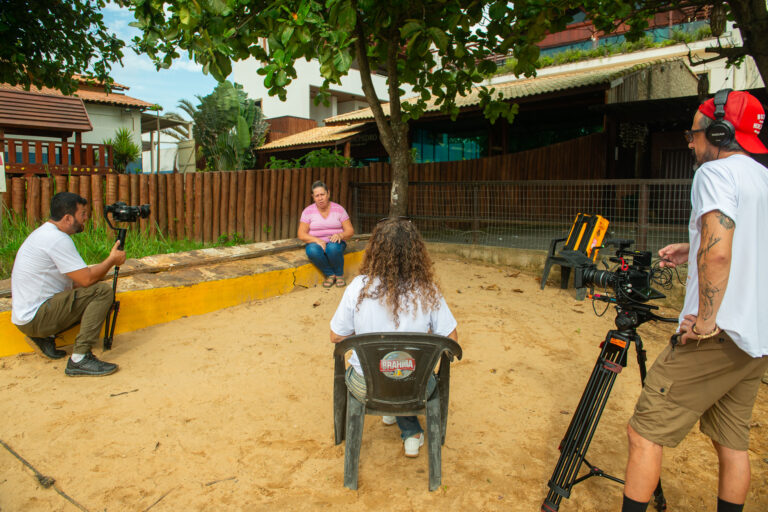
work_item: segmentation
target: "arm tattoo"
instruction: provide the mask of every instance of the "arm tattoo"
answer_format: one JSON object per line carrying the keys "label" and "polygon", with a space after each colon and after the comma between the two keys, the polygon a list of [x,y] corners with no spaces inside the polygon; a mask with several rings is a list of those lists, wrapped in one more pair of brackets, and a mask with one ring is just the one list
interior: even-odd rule
{"label": "arm tattoo", "polygon": [[720,293],[721,290],[717,287],[713,286],[711,282],[707,282],[701,290],[701,295],[704,300],[699,304],[699,311],[701,319],[705,321],[712,317],[714,312],[714,299],[716,295]]}
{"label": "arm tattoo", "polygon": [[719,212],[716,215],[719,222],[725,229],[729,230],[734,229],[735,225],[734,221],[726,215]]}
{"label": "arm tattoo", "polygon": [[714,235],[710,235],[707,241],[705,246],[700,247],[697,256],[697,264],[701,265],[702,258],[707,255],[712,248],[719,242],[721,241],[721,238]]}

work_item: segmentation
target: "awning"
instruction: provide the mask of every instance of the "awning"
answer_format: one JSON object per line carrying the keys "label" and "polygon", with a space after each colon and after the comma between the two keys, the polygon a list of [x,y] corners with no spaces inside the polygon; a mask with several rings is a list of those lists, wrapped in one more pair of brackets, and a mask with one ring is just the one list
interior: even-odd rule
{"label": "awning", "polygon": [[0,89],[0,127],[7,134],[24,134],[56,137],[69,136],[74,132],[87,132],[93,129],[82,99],[69,96],[59,96],[47,95],[11,89]]}
{"label": "awning", "polygon": [[141,133],[146,133],[158,130],[158,121],[159,123],[159,129],[162,130],[178,126],[190,124],[191,122],[160,115],[160,116],[153,112],[141,112]]}
{"label": "awning", "polygon": [[263,152],[275,151],[284,148],[289,148],[296,149],[304,147],[327,146],[333,144],[341,144],[347,142],[366,129],[366,125],[372,126],[372,123],[355,123],[357,124],[326,126],[319,127],[308,130],[284,137],[260,147],[256,151]]}

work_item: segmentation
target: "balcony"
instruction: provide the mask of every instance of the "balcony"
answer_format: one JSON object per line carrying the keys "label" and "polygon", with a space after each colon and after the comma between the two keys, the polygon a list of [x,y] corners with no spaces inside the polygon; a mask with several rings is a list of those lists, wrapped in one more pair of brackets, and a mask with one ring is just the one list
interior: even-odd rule
{"label": "balcony", "polygon": [[0,148],[4,152],[5,168],[6,173],[11,176],[36,175],[96,175],[117,174],[113,167],[113,150],[111,145],[41,140],[0,138]]}

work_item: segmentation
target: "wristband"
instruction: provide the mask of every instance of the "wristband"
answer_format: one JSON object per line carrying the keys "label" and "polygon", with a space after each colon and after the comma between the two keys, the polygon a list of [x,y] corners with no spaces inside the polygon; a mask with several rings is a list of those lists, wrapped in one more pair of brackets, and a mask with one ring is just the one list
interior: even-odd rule
{"label": "wristband", "polygon": [[710,332],[705,334],[700,333],[696,331],[696,324],[694,323],[691,328],[694,335],[696,335],[699,341],[711,338],[715,336],[721,332],[721,330],[716,324],[714,329]]}

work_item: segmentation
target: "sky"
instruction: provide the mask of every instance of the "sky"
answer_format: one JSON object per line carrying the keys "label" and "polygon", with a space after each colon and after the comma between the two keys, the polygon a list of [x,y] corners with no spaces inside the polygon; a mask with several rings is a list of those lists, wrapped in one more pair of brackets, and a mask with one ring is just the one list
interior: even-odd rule
{"label": "sky", "polygon": [[129,47],[132,38],[139,35],[139,30],[128,25],[135,19],[130,11],[109,3],[102,11],[105,23],[111,32],[124,41],[127,45],[123,50],[122,68],[119,62],[112,65],[111,75],[116,82],[129,87],[125,94],[141,100],[161,105],[163,109],[162,114],[177,112],[186,117],[177,105],[181,99],[187,99],[196,103],[195,95],[205,96],[214,90],[217,82],[212,76],[204,74],[201,66],[192,61],[181,51],[182,57],[174,61],[170,69],[157,71],[151,60],[146,55],[138,55]]}

